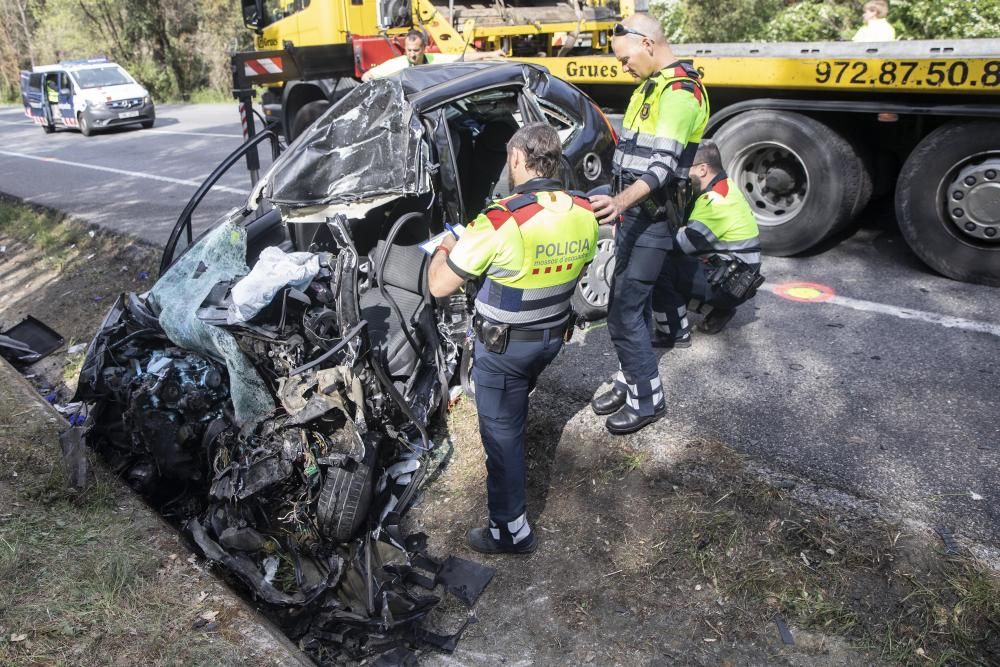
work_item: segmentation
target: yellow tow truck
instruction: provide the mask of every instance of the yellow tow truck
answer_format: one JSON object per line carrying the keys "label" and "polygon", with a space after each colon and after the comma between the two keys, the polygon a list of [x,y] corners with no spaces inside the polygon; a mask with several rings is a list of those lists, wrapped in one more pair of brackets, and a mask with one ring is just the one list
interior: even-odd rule
{"label": "yellow tow truck", "polygon": [[[789,256],[806,250],[848,226],[874,197],[895,193],[895,210],[903,235],[916,254],[938,272],[955,279],[1000,286],[1000,39],[864,43],[682,44],[673,49],[701,72],[711,95],[713,114],[707,134],[720,144],[731,177],[740,185],[757,214],[766,253]],[[401,53],[401,39],[410,28],[425,32],[432,50],[458,54],[472,48],[504,51],[506,57],[537,64],[584,90],[608,112],[620,112],[635,84],[609,53],[610,29],[620,16],[644,10],[643,0],[626,0],[616,8],[602,1],[494,0],[493,5],[417,0],[242,0],[245,24],[256,32],[255,51],[233,55],[234,86],[245,103],[254,86],[264,86],[263,111],[291,140],[353,86],[367,69]]]}

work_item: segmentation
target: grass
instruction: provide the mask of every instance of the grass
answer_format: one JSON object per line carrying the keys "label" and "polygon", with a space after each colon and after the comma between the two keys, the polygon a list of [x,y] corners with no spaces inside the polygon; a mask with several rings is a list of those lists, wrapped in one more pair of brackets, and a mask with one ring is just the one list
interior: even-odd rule
{"label": "grass", "polygon": [[158,524],[106,473],[98,468],[95,483],[80,496],[65,490],[57,440],[58,422],[42,407],[25,400],[27,391],[13,375],[14,371],[5,365],[0,370],[0,379],[7,389],[0,399],[0,582],[0,665],[238,664],[247,657],[236,642],[218,634],[192,632],[189,627],[196,613],[194,596],[176,585],[178,578],[190,578],[172,562],[154,537]]}
{"label": "grass", "polygon": [[197,104],[220,103],[234,103],[234,98],[230,92],[223,92],[216,89],[206,88],[202,88],[192,92],[185,103]]}
{"label": "grass", "polygon": [[24,204],[0,195],[0,233],[12,240],[30,245],[45,254],[45,261],[56,270],[61,270],[68,260],[76,254],[77,246],[89,237],[88,231],[81,225],[73,223],[66,216],[50,210]]}
{"label": "grass", "polygon": [[796,627],[842,636],[893,664],[985,664],[1000,648],[1000,575],[970,555],[947,556],[923,535],[907,534],[897,525],[867,521],[847,522],[815,508],[794,503],[781,492],[731,466],[728,476],[705,484],[681,476],[668,520],[675,538],[665,542],[653,571],[688,572],[709,582],[735,604],[729,620],[748,634],[767,625],[776,612]]}

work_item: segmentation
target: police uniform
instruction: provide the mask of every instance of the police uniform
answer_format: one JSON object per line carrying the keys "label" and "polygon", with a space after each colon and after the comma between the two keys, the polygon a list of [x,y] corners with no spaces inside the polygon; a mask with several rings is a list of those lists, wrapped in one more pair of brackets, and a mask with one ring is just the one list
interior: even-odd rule
{"label": "police uniform", "polygon": [[688,301],[693,299],[699,302],[699,309],[704,312],[703,305],[730,311],[736,306],[709,284],[709,264],[714,263],[719,265],[736,258],[759,272],[761,264],[761,250],[756,219],[746,199],[724,172],[720,172],[709,183],[695,201],[687,222],[674,236],[675,249],[672,253],[654,291],[653,307],[657,330],[675,341],[686,337],[690,334],[687,313]]}
{"label": "police uniform", "polygon": [[664,402],[657,364],[650,340],[652,314],[650,305],[651,293],[663,269],[667,254],[673,245],[673,233],[680,225],[683,214],[681,194],[709,116],[709,103],[697,72],[686,64],[675,62],[643,82],[632,95],[623,120],[623,128],[613,160],[613,189],[619,193],[637,180],[645,181],[651,190],[650,196],[640,204],[624,212],[616,237],[616,259],[609,302],[608,329],[618,355],[621,369],[615,379],[614,393],[625,396],[626,405],[642,417],[652,416],[663,408]]}
{"label": "police uniform", "polygon": [[524,442],[528,409],[528,396],[540,374],[559,352],[566,328],[570,326],[570,300],[580,275],[595,254],[598,235],[597,223],[586,197],[565,192],[557,180],[536,178],[516,188],[513,196],[494,202],[471,223],[447,257],[447,265],[458,275],[469,280],[484,279],[475,300],[476,318],[487,327],[509,324],[509,339],[503,352],[488,350],[482,335],[476,335],[473,374],[481,435],[487,456],[487,481],[491,536],[502,545],[512,547],[533,538],[526,516],[526,476]]}

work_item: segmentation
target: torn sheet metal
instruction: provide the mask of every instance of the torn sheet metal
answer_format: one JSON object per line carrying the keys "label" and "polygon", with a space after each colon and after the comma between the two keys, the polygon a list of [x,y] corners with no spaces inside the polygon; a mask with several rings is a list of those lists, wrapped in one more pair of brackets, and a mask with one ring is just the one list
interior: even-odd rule
{"label": "torn sheet metal", "polygon": [[263,191],[276,204],[300,206],[354,202],[376,196],[416,194],[429,191],[429,153],[423,138],[424,130],[417,115],[406,99],[401,84],[396,80],[382,79],[356,88],[334,105],[294,142],[292,146],[276,161],[264,178],[267,182]]}

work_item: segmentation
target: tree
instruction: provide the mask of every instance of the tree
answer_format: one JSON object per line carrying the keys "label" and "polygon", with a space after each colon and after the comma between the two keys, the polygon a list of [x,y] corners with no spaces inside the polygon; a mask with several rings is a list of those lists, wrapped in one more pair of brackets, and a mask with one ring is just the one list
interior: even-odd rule
{"label": "tree", "polygon": [[847,3],[830,0],[808,0],[785,7],[760,30],[759,38],[765,41],[832,41],[850,38],[860,24],[859,3],[853,2]]}

